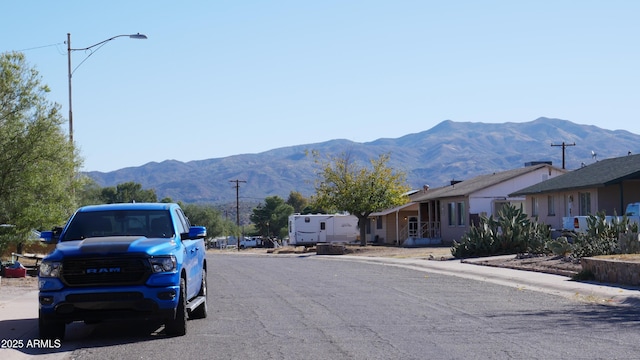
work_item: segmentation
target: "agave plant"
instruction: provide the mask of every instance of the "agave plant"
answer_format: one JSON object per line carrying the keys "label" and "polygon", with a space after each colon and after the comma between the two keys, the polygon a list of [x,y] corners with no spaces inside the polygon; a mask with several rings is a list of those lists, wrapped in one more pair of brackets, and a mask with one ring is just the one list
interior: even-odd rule
{"label": "agave plant", "polygon": [[548,225],[533,223],[529,220],[521,207],[519,209],[514,206],[510,205],[502,208],[498,213],[498,218],[481,216],[479,225],[471,227],[465,235],[461,237],[460,242],[455,242],[451,250],[453,256],[458,258],[462,257],[507,254],[512,254],[534,250],[539,251],[544,251],[544,245],[549,236]]}

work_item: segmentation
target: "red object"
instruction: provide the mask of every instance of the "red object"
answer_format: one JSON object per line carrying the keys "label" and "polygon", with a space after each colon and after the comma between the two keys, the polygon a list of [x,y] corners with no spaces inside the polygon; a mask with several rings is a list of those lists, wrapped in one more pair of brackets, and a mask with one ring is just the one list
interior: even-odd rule
{"label": "red object", "polygon": [[26,269],[24,268],[5,268],[4,270],[5,274],[4,274],[6,278],[13,278],[26,277]]}

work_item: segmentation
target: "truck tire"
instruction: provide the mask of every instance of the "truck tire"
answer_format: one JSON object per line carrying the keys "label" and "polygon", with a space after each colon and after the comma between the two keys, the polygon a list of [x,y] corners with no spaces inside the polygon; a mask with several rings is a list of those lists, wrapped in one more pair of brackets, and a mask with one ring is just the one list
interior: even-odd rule
{"label": "truck tire", "polygon": [[175,319],[168,319],[165,324],[165,334],[172,336],[181,336],[186,335],[187,320],[188,316],[186,302],[186,285],[185,280],[181,277],[180,285],[178,305],[176,309]]}
{"label": "truck tire", "polygon": [[206,269],[202,269],[202,281],[201,288],[198,294],[199,298],[200,296],[204,297],[204,301],[198,308],[194,309],[191,313],[191,318],[195,319],[199,319],[206,318],[208,314],[207,303],[207,276]]}
{"label": "truck tire", "polygon": [[39,337],[42,339],[57,339],[64,340],[65,327],[65,323],[61,321],[46,318],[39,314]]}

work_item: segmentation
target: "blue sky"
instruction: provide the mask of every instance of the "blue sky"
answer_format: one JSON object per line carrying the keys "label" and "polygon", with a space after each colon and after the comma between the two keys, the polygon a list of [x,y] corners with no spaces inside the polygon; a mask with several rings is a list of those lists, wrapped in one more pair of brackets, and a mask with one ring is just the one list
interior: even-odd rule
{"label": "blue sky", "polygon": [[[68,90],[66,36],[71,33],[71,48],[83,48],[120,34],[143,33],[148,40],[114,39],[87,58],[88,52],[72,51],[74,138],[84,159],[84,171],[108,171],[171,159],[189,161],[260,152],[280,147],[321,142],[338,138],[364,142],[425,131],[444,120],[491,123],[526,122],[545,116],[613,130],[623,129],[640,135],[640,21],[640,0],[420,1],[403,0],[241,1],[31,1],[3,1],[0,52],[21,50],[51,88],[49,100],[60,104],[66,118],[68,113]],[[545,143],[564,139],[540,139]]]}

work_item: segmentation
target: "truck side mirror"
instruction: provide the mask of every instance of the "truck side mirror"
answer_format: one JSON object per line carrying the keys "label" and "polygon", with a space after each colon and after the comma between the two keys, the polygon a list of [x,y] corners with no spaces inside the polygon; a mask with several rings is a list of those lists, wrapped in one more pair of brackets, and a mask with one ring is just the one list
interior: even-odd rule
{"label": "truck side mirror", "polygon": [[189,238],[192,239],[196,239],[205,238],[206,236],[206,227],[202,226],[191,226],[189,230]]}
{"label": "truck side mirror", "polygon": [[40,233],[40,241],[46,244],[51,244],[52,242],[53,236],[53,232],[51,231],[43,231],[41,232]]}

